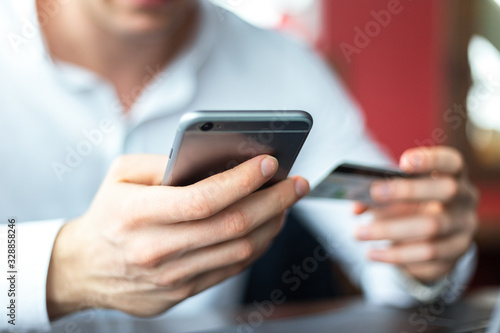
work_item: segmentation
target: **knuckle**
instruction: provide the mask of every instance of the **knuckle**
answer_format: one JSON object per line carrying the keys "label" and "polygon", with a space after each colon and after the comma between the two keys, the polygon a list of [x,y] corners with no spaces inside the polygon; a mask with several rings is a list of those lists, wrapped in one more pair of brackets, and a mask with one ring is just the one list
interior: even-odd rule
{"label": "knuckle", "polygon": [[177,288],[175,293],[178,300],[183,300],[188,298],[194,295],[195,293],[196,287],[194,283],[192,282],[182,285],[183,286]]}
{"label": "knuckle", "polygon": [[425,235],[430,237],[434,237],[439,235],[441,230],[441,219],[437,216],[432,216],[427,219],[427,223],[425,225]]}
{"label": "knuckle", "polygon": [[432,244],[427,244],[424,246],[423,253],[423,260],[428,261],[436,260],[438,257],[438,250],[436,246]]}
{"label": "knuckle", "polygon": [[455,148],[451,148],[450,150],[455,159],[457,166],[458,169],[461,170],[465,167],[465,163],[463,155],[456,149]]}
{"label": "knuckle", "polygon": [[[116,248],[127,248],[127,244],[129,244],[131,238],[131,234],[129,228],[124,227],[124,223],[119,223],[122,221],[118,220],[118,223],[114,223],[108,227],[102,230],[102,235],[103,239],[111,245]],[[123,251],[124,256],[125,260],[126,258],[127,251]]]}
{"label": "knuckle", "polygon": [[442,263],[439,263],[435,264],[427,264],[422,267],[419,268],[417,272],[420,277],[426,280],[434,280],[438,277],[443,275],[447,270],[448,269],[448,265]]}
{"label": "knuckle", "polygon": [[243,174],[239,177],[238,182],[238,187],[246,193],[250,193],[253,192],[255,182],[251,175],[247,174]]}
{"label": "knuckle", "polygon": [[156,284],[163,287],[170,288],[177,288],[181,285],[184,280],[184,278],[175,270],[171,271],[170,271],[166,274],[160,277]]}
{"label": "knuckle", "polygon": [[279,215],[272,220],[275,226],[275,228],[273,231],[273,237],[277,236],[279,234],[283,227],[285,223],[285,217],[284,213],[283,213]]}
{"label": "knuckle", "polygon": [[145,220],[142,213],[144,209],[140,209],[141,206],[143,208],[141,195],[140,191],[132,195],[127,195],[121,202],[119,206],[119,212],[120,220],[124,222],[124,227],[134,228],[139,226],[143,224]]}
{"label": "knuckle", "polygon": [[452,199],[458,196],[460,189],[458,182],[452,179],[447,179],[447,184],[443,187],[446,189],[446,193],[445,195],[446,199]]}
{"label": "knuckle", "polygon": [[127,155],[122,155],[117,157],[112,161],[111,168],[114,169],[119,168],[122,166],[128,164],[126,163],[128,159]]}
{"label": "knuckle", "polygon": [[429,279],[431,279],[442,274],[445,269],[445,266],[441,264],[439,265],[432,265],[428,268],[427,275]]}
{"label": "knuckle", "polygon": [[291,206],[290,200],[290,196],[286,191],[282,190],[277,193],[276,201],[278,205],[279,209],[280,212],[284,211]]}
{"label": "knuckle", "polygon": [[256,249],[255,245],[250,238],[243,238],[238,245],[236,253],[237,261],[239,262],[249,260],[253,255]]}
{"label": "knuckle", "polygon": [[122,156],[119,156],[113,160],[109,169],[109,174],[116,176],[120,175],[123,169],[126,165],[128,165],[130,159],[129,156],[125,155],[120,155]]}
{"label": "knuckle", "polygon": [[391,249],[386,252],[386,257],[389,261],[397,264],[400,263],[404,263],[404,257],[401,249]]}
{"label": "knuckle", "polygon": [[379,239],[384,238],[391,238],[396,236],[397,234],[397,229],[396,231],[394,227],[395,226],[382,223],[373,223],[371,226],[371,232],[375,238]]}
{"label": "knuckle", "polygon": [[128,253],[125,258],[126,262],[130,265],[135,266],[146,268],[152,268],[156,266],[160,262],[160,257],[154,252],[156,251],[141,249],[135,251],[133,247]]}
{"label": "knuckle", "polygon": [[240,236],[246,233],[249,226],[249,220],[245,213],[242,209],[236,209],[230,213],[225,219],[224,224],[225,233],[228,237],[232,238]]}
{"label": "knuckle", "polygon": [[437,151],[440,150],[433,147],[429,147],[425,149],[425,154],[427,159],[428,159],[430,166],[432,166],[432,168],[436,168],[439,164],[441,156],[441,154]]}
{"label": "knuckle", "polygon": [[230,270],[229,275],[230,276],[234,276],[240,273],[245,270],[248,266],[248,264],[247,263],[243,263],[239,265],[237,265]]}
{"label": "knuckle", "polygon": [[158,244],[158,242],[150,239],[145,239],[142,237],[137,237],[132,234],[132,239],[125,245],[124,258],[125,261],[128,265],[146,268],[155,268],[166,258],[170,257],[176,253],[176,245],[173,243],[168,246]]}
{"label": "knuckle", "polygon": [[414,182],[412,181],[405,181],[393,180],[390,185],[393,190],[394,194],[395,197],[403,199],[412,198],[415,196],[416,190],[416,186]]}
{"label": "knuckle", "polygon": [[213,200],[204,193],[195,187],[192,187],[189,198],[189,202],[187,206],[187,211],[190,218],[200,219],[207,218],[213,215],[214,213]]}

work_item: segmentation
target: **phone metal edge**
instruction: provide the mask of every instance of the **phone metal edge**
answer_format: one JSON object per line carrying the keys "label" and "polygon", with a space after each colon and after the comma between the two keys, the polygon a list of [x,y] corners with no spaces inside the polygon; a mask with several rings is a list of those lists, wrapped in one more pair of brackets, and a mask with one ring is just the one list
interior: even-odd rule
{"label": "phone metal edge", "polygon": [[[238,120],[254,120],[255,116],[259,114],[268,120],[271,120],[270,111],[274,114],[274,110],[202,110],[186,112],[180,119],[172,147],[171,151],[162,182],[161,186],[168,186],[168,184],[172,175],[170,174],[175,165],[169,162],[175,161],[184,137],[183,133],[191,126],[196,123],[206,121],[234,121],[234,117],[235,113],[238,113]],[[293,160],[294,163],[312,129],[313,123],[313,118],[308,112],[301,110],[285,110],[281,111],[275,111],[282,116],[284,115],[293,118],[287,120],[300,120],[306,122],[308,125],[307,133],[300,147]],[[244,117],[246,113],[253,116]]]}

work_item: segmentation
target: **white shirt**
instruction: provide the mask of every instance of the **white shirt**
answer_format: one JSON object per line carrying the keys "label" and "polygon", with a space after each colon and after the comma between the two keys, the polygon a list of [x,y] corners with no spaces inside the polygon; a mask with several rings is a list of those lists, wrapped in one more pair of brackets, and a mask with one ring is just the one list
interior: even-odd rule
{"label": "white shirt", "polygon": [[[388,160],[366,135],[361,115],[338,79],[311,50],[274,32],[264,31],[249,25],[227,12],[206,3],[202,7],[202,17],[197,36],[185,51],[147,87],[127,116],[123,115],[118,99],[110,84],[84,69],[67,64],[54,63],[47,54],[37,21],[34,0],[3,1],[0,5],[0,129],[1,137],[0,152],[3,159],[0,175],[0,217],[3,224],[10,217],[18,218],[17,261],[18,268],[16,328],[49,329],[45,300],[45,285],[52,244],[63,222],[85,213],[113,158],[126,153],[169,154],[180,116],[187,111],[209,109],[287,110],[296,109],[308,111],[314,117],[314,126],[291,172],[306,177],[313,187],[342,160],[386,164]],[[415,296],[425,300],[429,295],[415,295],[415,283],[391,265],[366,261],[365,251],[372,243],[355,241],[354,228],[368,218],[353,216],[349,202],[318,199],[305,199],[296,205],[296,209],[334,258],[338,260],[354,282],[361,286],[368,300],[397,305],[408,305],[415,301]],[[181,303],[164,315],[192,314],[212,308],[233,305],[239,300],[246,279],[243,273]],[[450,290],[463,289],[473,271],[474,253],[472,249],[460,261],[452,275]],[[2,304],[7,304],[7,281],[2,279],[1,285]],[[155,63],[144,69],[145,78],[157,69]],[[6,239],[6,227],[1,226],[2,244]],[[0,327],[10,328],[3,314]],[[6,259],[1,259],[2,272],[7,272]],[[440,292],[446,287],[440,286],[435,292]]]}

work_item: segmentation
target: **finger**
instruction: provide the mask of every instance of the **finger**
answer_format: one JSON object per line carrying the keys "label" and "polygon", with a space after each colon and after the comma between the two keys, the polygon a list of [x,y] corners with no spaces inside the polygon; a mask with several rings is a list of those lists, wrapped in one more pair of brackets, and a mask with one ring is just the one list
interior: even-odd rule
{"label": "finger", "polygon": [[389,240],[397,242],[410,241],[426,239],[432,239],[441,236],[445,236],[461,230],[462,224],[457,221],[452,219],[448,214],[439,214],[435,215],[412,216],[397,218],[382,220],[377,220],[370,224],[357,227],[356,235],[359,240]]}
{"label": "finger", "polygon": [[361,202],[354,202],[353,209],[354,214],[359,215],[363,214],[364,213],[369,210],[369,206]]}
{"label": "finger", "polygon": [[457,150],[450,147],[440,146],[435,147],[418,147],[407,150],[402,155],[400,161],[400,168],[404,171],[410,173],[429,173],[434,171],[456,175],[462,172],[464,166],[464,162],[461,154]]}
{"label": "finger", "polygon": [[159,185],[161,184],[168,160],[168,156],[164,155],[140,154],[136,154],[132,155],[123,155],[115,159],[112,164],[106,178],[107,181],[132,183],[146,185]]}
{"label": "finger", "polygon": [[246,235],[274,217],[282,213],[289,208],[301,198],[296,190],[296,183],[299,182],[308,187],[307,182],[302,178],[298,177],[296,178],[290,178],[262,191],[257,192],[233,205],[216,215],[201,221],[195,221],[186,225],[190,232],[185,235],[198,235],[198,237],[188,237],[181,246],[184,248],[199,248],[242,237]]}
{"label": "finger", "polygon": [[381,205],[370,207],[370,211],[373,215],[374,219],[386,219],[404,216],[421,214],[429,210],[427,207],[434,204],[431,202],[394,202],[388,205]]}
{"label": "finger", "polygon": [[197,276],[217,269],[246,262],[248,263],[254,260],[265,251],[271,242],[281,229],[283,224],[283,213],[265,223],[245,237],[191,251],[182,257],[176,260],[169,260],[158,266],[158,273],[149,281],[158,285],[170,288],[176,288]]}
{"label": "finger", "polygon": [[405,265],[402,268],[409,274],[413,277],[425,283],[431,283],[444,276],[452,270],[454,266],[454,263],[450,261],[436,261],[432,262],[420,263],[415,264]]}
{"label": "finger", "polygon": [[125,213],[138,224],[147,221],[157,222],[161,221],[169,223],[207,218],[217,213],[231,204],[252,193],[259,188],[274,175],[278,167],[278,163],[275,158],[267,155],[260,155],[225,172],[215,175],[190,186],[182,187],[157,186],[144,188],[140,191],[135,191],[133,196],[124,204]]}
{"label": "finger", "polygon": [[241,273],[245,269],[255,260],[261,255],[263,251],[256,256],[251,257],[250,260],[240,262],[240,263],[231,265],[217,269],[213,271],[207,272],[198,276],[194,278],[189,282],[185,285],[192,291],[192,295],[197,294],[209,288],[210,287],[220,283],[228,278]]}
{"label": "finger", "polygon": [[185,218],[190,220],[195,219],[206,218],[213,215],[235,202],[249,195],[258,189],[275,174],[278,168],[278,162],[274,157],[266,155],[261,155],[241,164],[234,168],[201,181],[193,185],[181,189],[179,195],[187,200],[198,202],[200,206],[196,204],[191,210]]}
{"label": "finger", "polygon": [[222,268],[212,272],[208,272],[192,280],[191,285],[195,286],[194,287],[194,293],[197,294],[207,289],[224,281],[225,280],[242,272],[250,263],[245,264],[233,265],[228,267]]}
{"label": "finger", "polygon": [[395,179],[388,181],[377,181],[372,184],[370,191],[371,196],[374,201],[380,203],[385,203],[391,201],[429,201],[436,200],[444,202],[450,201],[456,197],[460,190],[460,185],[456,179],[448,176],[443,176],[438,178],[400,179]]}
{"label": "finger", "polygon": [[166,288],[161,291],[157,291],[154,293],[164,299],[173,299],[178,301],[182,301],[188,298],[198,294],[205,290],[222,282],[227,279],[240,273],[248,266],[244,264],[233,265],[205,273],[197,277],[177,288],[173,290]]}
{"label": "finger", "polygon": [[[266,189],[253,194],[212,217],[205,219],[169,225],[167,229],[161,229],[162,225],[157,225],[156,229],[151,230],[146,228],[139,228],[135,233],[138,244],[132,244],[134,249],[140,250],[139,265],[157,265],[162,259],[175,257],[186,252],[243,237],[292,206],[300,198],[295,190],[297,182],[303,182],[305,187],[309,185],[303,178],[297,177],[285,180]],[[147,247],[138,239],[148,239]],[[165,242],[166,232],[172,241]],[[135,258],[133,250],[131,255]]]}
{"label": "finger", "polygon": [[425,241],[410,243],[404,243],[396,244],[387,249],[377,249],[369,251],[369,258],[372,260],[389,263],[404,265],[404,264],[419,263],[440,260],[447,260],[452,261],[464,254],[470,246],[471,242],[471,236],[467,233],[461,233],[450,237],[444,238],[438,241]]}

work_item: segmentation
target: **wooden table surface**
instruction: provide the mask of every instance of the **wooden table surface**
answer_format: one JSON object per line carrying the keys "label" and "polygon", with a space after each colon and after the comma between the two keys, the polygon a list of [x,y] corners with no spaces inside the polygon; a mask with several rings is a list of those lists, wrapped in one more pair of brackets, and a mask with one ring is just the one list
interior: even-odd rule
{"label": "wooden table surface", "polygon": [[428,305],[413,309],[398,309],[368,304],[359,297],[316,302],[311,302],[274,306],[264,305],[233,309],[218,309],[187,317],[175,317],[167,315],[146,319],[129,316],[113,311],[91,310],[75,314],[61,319],[53,323],[51,331],[64,333],[105,332],[225,332],[249,333],[270,332],[303,332],[307,333],[328,332],[364,332],[403,333],[459,332],[461,327],[479,319],[487,320],[494,306],[498,292],[498,287],[472,292],[463,300],[452,306],[445,306],[439,302],[434,305]]}

